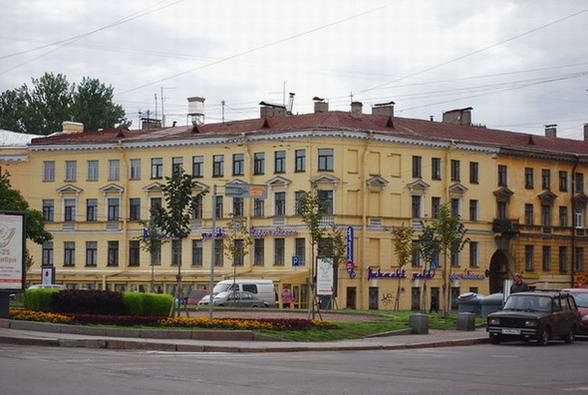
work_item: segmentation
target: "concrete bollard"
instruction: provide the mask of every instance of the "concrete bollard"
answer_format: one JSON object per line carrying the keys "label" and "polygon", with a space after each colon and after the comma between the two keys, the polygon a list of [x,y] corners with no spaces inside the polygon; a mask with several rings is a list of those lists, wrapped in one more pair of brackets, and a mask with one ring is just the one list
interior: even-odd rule
{"label": "concrete bollard", "polygon": [[456,330],[463,331],[475,331],[475,314],[471,313],[459,313],[457,317],[457,319]]}
{"label": "concrete bollard", "polygon": [[428,315],[424,314],[412,314],[409,319],[409,325],[413,334],[429,334],[429,319]]}

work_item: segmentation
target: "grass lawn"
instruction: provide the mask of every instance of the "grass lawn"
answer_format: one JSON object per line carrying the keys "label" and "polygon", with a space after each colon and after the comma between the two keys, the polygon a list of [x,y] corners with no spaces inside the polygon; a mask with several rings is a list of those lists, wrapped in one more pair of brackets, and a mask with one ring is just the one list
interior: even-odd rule
{"label": "grass lawn", "polygon": [[405,323],[388,319],[382,319],[370,322],[334,322],[338,327],[338,329],[316,329],[316,328],[299,331],[287,330],[261,330],[257,332],[285,340],[294,341],[329,341],[349,339],[358,339],[366,336],[372,334],[408,328]]}

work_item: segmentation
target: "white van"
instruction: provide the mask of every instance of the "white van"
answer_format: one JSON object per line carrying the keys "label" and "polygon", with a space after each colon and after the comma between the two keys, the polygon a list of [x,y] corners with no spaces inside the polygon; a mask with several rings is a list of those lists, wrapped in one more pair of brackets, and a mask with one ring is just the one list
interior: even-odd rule
{"label": "white van", "polygon": [[[224,280],[217,283],[213,289],[213,295],[228,291],[234,290],[251,292],[261,299],[266,307],[276,308],[276,294],[274,289],[273,280],[257,279],[236,279],[234,280]],[[208,305],[210,298],[207,294],[199,301],[199,305]]]}

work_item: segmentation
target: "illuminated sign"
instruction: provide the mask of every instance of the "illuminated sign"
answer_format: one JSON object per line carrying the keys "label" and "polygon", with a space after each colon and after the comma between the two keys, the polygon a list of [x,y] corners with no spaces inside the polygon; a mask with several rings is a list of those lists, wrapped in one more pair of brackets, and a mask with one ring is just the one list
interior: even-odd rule
{"label": "illuminated sign", "polygon": [[375,279],[397,279],[406,278],[406,271],[403,269],[397,269],[391,272],[382,272],[379,268],[375,271],[372,267],[368,267],[368,280]]}
{"label": "illuminated sign", "polygon": [[462,273],[453,273],[449,274],[449,279],[450,281],[461,280],[483,280],[487,277],[483,274],[477,274],[467,270],[466,270]]}
{"label": "illuminated sign", "polygon": [[435,270],[423,270],[425,271],[412,273],[412,278],[411,276],[412,281],[415,281],[421,279],[433,279],[435,275]]}
{"label": "illuminated sign", "polygon": [[254,238],[275,237],[279,237],[294,236],[298,235],[298,232],[294,230],[288,230],[277,227],[274,229],[260,229],[252,227],[250,230],[250,235]]}

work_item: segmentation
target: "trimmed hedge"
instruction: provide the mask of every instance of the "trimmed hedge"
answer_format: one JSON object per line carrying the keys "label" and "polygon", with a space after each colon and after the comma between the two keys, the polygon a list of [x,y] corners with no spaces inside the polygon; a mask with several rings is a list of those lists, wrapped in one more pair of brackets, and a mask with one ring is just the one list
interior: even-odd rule
{"label": "trimmed hedge", "polygon": [[129,292],[120,293],[111,291],[91,290],[74,290],[44,289],[29,289],[25,291],[24,304],[26,309],[38,311],[72,314],[84,314],[114,316],[168,317],[174,299],[171,295],[161,294]]}
{"label": "trimmed hedge", "polygon": [[32,310],[46,312],[53,312],[53,305],[54,295],[60,292],[60,289],[44,288],[35,288],[31,289],[27,289],[24,294],[24,308]]}
{"label": "trimmed hedge", "polygon": [[54,312],[65,313],[99,314],[118,315],[125,315],[125,311],[122,299],[122,294],[118,292],[105,291],[99,290],[63,290],[55,295],[53,301]]}
{"label": "trimmed hedge", "polygon": [[148,293],[124,292],[122,295],[123,304],[127,315],[134,316],[146,316],[150,317],[157,316],[161,317],[164,316],[168,316],[173,304],[173,298],[171,295]]}

